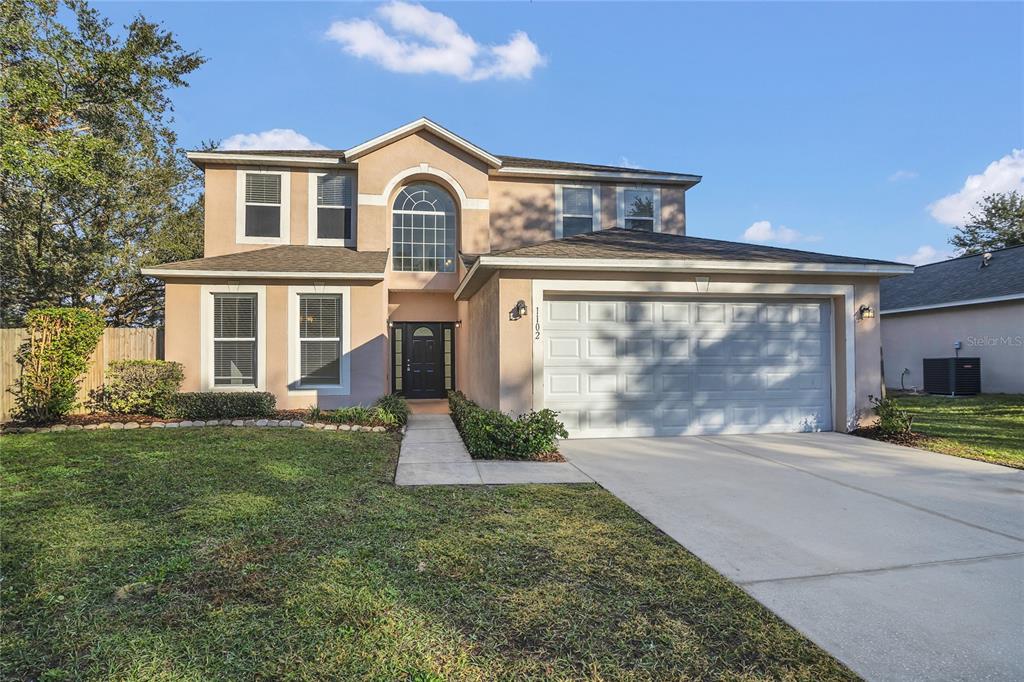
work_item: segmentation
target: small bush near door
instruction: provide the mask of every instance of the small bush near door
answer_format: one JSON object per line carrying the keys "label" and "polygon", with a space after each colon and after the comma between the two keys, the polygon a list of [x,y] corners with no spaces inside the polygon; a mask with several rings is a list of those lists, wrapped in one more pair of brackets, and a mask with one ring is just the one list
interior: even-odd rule
{"label": "small bush near door", "polygon": [[515,418],[497,411],[484,409],[457,391],[449,392],[449,404],[450,414],[468,450],[473,457],[484,459],[535,459],[557,452],[557,439],[569,437],[565,427],[557,418],[557,413],[547,409],[536,412],[529,412]]}
{"label": "small bush near door", "polygon": [[176,394],[171,401],[170,412],[173,417],[185,420],[203,420],[245,418],[269,418],[274,415],[276,400],[273,394],[266,392],[194,392]]}
{"label": "small bush near door", "polygon": [[378,399],[375,404],[376,407],[392,415],[400,427],[407,423],[410,412],[408,404],[404,397],[394,394],[385,394]]}
{"label": "small bush near door", "polygon": [[104,385],[92,393],[91,407],[95,410],[115,414],[142,414],[159,417],[171,416],[172,404],[183,380],[183,370],[180,363],[160,360],[121,360],[109,363]]}

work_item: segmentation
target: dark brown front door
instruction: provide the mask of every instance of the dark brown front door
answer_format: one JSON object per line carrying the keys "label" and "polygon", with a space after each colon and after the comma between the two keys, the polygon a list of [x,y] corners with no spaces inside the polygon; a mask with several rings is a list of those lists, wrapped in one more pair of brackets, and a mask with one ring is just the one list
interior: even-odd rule
{"label": "dark brown front door", "polygon": [[445,396],[444,381],[442,332],[440,323],[406,323],[403,332],[403,354],[405,361],[403,376],[403,393],[408,398],[441,398]]}

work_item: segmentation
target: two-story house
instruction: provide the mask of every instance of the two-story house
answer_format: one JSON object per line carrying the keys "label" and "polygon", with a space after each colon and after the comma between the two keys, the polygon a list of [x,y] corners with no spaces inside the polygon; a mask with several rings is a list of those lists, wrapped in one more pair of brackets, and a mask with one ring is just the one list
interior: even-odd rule
{"label": "two-story house", "polygon": [[547,407],[558,410],[573,436],[659,435],[847,429],[881,388],[877,308],[880,277],[911,272],[907,265],[687,236],[686,195],[702,178],[688,174],[497,156],[426,119],[421,119],[344,151],[197,151],[188,157],[205,170],[205,258],[145,269],[166,282],[166,357],[185,365],[185,391],[271,391],[285,408],[367,403],[392,390],[412,399],[441,397],[457,388],[484,406],[514,413]]}

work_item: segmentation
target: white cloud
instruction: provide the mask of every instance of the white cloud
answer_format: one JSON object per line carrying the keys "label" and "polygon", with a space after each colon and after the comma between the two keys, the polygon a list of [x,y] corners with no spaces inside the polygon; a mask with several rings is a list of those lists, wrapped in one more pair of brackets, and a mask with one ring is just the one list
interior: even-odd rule
{"label": "white cloud", "polygon": [[624,156],[620,156],[619,160],[617,164],[620,167],[638,169],[642,167],[637,164],[632,162],[628,157]]}
{"label": "white cloud", "polygon": [[304,135],[292,129],[275,128],[270,130],[254,133],[241,133],[230,136],[221,142],[219,149],[226,150],[273,150],[326,149],[326,146],[314,142]]}
{"label": "white cloud", "polygon": [[915,265],[922,265],[936,262],[952,258],[954,254],[949,251],[941,251],[929,245],[921,245],[913,254],[909,255],[900,256],[895,259],[899,262],[908,263]]}
{"label": "white cloud", "polygon": [[932,215],[939,222],[949,225],[962,225],[968,214],[975,208],[978,201],[988,194],[1006,192],[1013,190],[1024,193],[1024,150],[1014,149],[1012,153],[990,164],[981,174],[968,176],[962,188],[957,192],[942,198],[927,207]]}
{"label": "white cloud", "polygon": [[393,72],[418,74],[437,73],[454,76],[462,80],[475,81],[490,79],[528,79],[546,60],[525,32],[515,31],[506,43],[498,45],[482,45],[461,30],[454,20],[442,13],[429,10],[421,5],[395,0],[377,8],[377,13],[394,33],[390,33],[371,18],[332,22],[326,33],[328,38],[341,44],[348,53],[359,58],[368,59]]}
{"label": "white cloud", "polygon": [[762,243],[771,243],[790,244],[798,242],[807,242],[820,241],[822,237],[814,235],[806,235],[798,231],[782,225],[775,227],[768,220],[756,221],[744,231],[742,238],[747,241]]}
{"label": "white cloud", "polygon": [[916,179],[919,175],[918,171],[910,170],[903,170],[901,169],[891,174],[888,178],[888,182],[898,182]]}

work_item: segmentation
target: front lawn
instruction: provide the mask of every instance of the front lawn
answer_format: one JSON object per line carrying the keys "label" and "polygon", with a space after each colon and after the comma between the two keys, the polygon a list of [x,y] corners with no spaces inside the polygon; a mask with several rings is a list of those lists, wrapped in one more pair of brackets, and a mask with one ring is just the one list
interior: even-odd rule
{"label": "front lawn", "polygon": [[939,452],[1024,469],[1024,395],[991,394],[971,397],[917,396],[898,396],[898,405],[914,416],[913,430],[927,437],[914,445]]}
{"label": "front lawn", "polygon": [[390,434],[345,434],[304,430],[207,428],[202,430],[65,433],[10,436],[2,438],[2,632],[0,679],[431,679],[853,679],[852,673],[596,485],[399,489],[392,485],[398,440]]}

